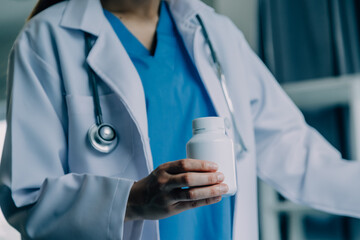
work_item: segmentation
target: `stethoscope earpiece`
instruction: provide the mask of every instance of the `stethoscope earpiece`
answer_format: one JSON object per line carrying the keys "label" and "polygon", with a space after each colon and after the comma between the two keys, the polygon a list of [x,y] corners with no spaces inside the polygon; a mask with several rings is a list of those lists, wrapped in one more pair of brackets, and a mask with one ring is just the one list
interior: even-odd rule
{"label": "stethoscope earpiece", "polygon": [[102,124],[98,126],[97,124],[93,124],[88,131],[88,138],[90,143],[93,148],[100,152],[105,153],[109,153],[114,150],[117,145],[118,141],[118,138],[116,132],[112,126],[108,124]]}

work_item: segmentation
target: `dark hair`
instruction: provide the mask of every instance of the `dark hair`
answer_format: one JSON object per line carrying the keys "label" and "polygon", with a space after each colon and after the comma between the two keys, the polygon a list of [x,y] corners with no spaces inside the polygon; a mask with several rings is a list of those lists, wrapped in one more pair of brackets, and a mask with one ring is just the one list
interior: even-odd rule
{"label": "dark hair", "polygon": [[53,5],[63,1],[65,0],[38,0],[38,1],[31,13],[27,20],[29,20],[36,15],[42,11]]}

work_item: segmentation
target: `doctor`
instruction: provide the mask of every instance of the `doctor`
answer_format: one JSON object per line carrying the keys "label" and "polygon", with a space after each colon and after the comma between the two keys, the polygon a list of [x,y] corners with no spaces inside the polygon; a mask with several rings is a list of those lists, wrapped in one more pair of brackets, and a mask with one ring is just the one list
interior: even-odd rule
{"label": "doctor", "polygon": [[[0,172],[1,207],[9,223],[19,230],[24,239],[160,239],[258,239],[256,176],[262,178],[290,200],[332,213],[360,217],[360,163],[344,161],[340,154],[315,131],[306,124],[300,112],[281,89],[267,69],[250,49],[240,31],[228,20],[197,0],[136,0],[79,0],[59,1],[41,0],[15,43],[10,57],[8,91],[7,133]],[[185,159],[185,144],[191,134],[191,120],[197,116],[224,116],[228,135],[233,138],[239,149],[236,162],[238,192],[234,198],[220,198],[228,189],[216,167],[205,161]],[[234,123],[219,81],[217,70],[205,31],[209,36],[225,75],[234,110]],[[100,151],[89,138],[89,131],[94,125],[107,142],[114,143],[114,149]]]}

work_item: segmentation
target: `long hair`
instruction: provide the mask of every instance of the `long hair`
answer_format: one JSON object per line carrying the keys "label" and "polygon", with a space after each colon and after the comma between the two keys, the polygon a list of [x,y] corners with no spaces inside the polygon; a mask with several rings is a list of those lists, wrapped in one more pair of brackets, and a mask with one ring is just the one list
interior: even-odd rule
{"label": "long hair", "polygon": [[36,15],[42,11],[53,5],[63,1],[65,0],[38,0],[38,1],[28,18],[28,20],[29,20]]}

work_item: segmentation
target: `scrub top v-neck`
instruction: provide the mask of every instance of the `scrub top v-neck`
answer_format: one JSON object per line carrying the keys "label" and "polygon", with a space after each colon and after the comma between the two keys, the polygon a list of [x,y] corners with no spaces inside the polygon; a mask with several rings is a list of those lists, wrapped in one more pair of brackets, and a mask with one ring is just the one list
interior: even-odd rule
{"label": "scrub top v-neck", "polygon": [[[197,71],[187,51],[166,3],[162,2],[160,8],[160,15],[156,33],[156,45],[153,55],[126,27],[118,18],[108,11],[104,10],[105,15],[122,43],[140,76],[144,88],[148,120],[150,144],[153,157],[154,168],[166,162],[186,158],[186,143],[192,136],[192,120],[199,117],[216,116],[216,113]],[[160,232],[161,240],[205,239],[210,240],[220,239],[224,240],[231,239],[232,230],[233,202],[231,198],[224,198],[221,202],[213,205],[192,209],[166,219],[160,220]]]}

